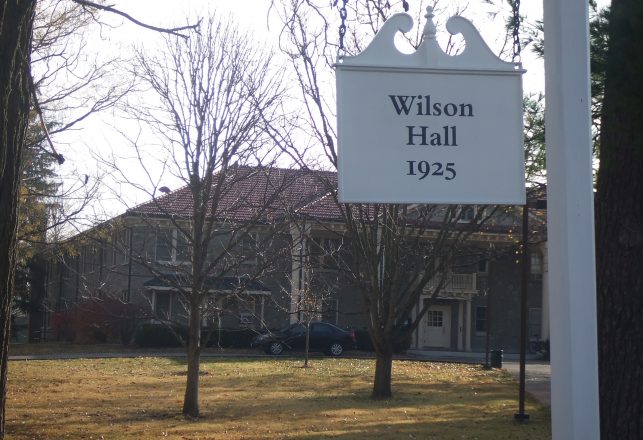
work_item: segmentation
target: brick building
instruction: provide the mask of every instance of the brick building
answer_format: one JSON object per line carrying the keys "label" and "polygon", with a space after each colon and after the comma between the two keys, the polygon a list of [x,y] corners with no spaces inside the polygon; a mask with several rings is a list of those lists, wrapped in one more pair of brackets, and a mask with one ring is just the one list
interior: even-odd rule
{"label": "brick building", "polygon": [[[209,294],[204,304],[204,327],[235,328],[277,328],[304,318],[305,310],[310,311],[311,291],[315,317],[345,327],[366,328],[361,295],[349,279],[342,275],[342,265],[348,267],[353,257],[341,207],[335,200],[336,174],[331,172],[270,168],[239,167],[212,214],[213,233],[204,259],[212,268],[204,273],[203,285]],[[34,313],[32,325],[42,337],[56,338],[55,317],[88,299],[134,304],[146,312],[136,317],[140,321],[158,320],[181,323],[185,321],[185,293],[191,289],[192,241],[191,195],[187,188],[180,188],[133,208],[106,222],[67,240],[48,253],[39,313]],[[413,313],[417,313],[428,300],[431,305],[413,335],[411,347],[466,351],[484,351],[489,331],[491,347],[514,351],[518,349],[520,290],[520,270],[517,249],[519,222],[512,209],[504,209],[467,238],[460,255],[455,257],[437,297],[429,299],[437,280],[429,282]],[[543,277],[546,273],[544,243],[530,247],[531,271],[528,285],[529,337],[534,340],[547,338],[547,298],[543,294]],[[465,226],[482,207],[466,206],[459,221]],[[535,223],[542,224],[542,213],[534,212]]]}

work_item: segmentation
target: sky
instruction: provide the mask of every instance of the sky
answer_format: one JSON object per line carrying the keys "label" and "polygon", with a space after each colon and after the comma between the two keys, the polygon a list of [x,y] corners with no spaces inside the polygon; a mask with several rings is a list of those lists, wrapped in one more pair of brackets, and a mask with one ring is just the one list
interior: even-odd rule
{"label": "sky", "polygon": [[[237,23],[248,30],[252,36],[266,42],[276,44],[279,23],[275,20],[267,20],[271,0],[148,0],[124,1],[115,1],[115,5],[136,17],[145,17],[145,22],[163,25],[172,25],[188,16],[194,17],[205,14],[209,10],[215,9],[219,13],[230,14]],[[466,7],[463,15],[474,23],[492,49],[497,53],[503,32],[501,18],[490,19],[488,13],[497,11],[497,7],[487,5],[481,0],[442,0],[442,4],[449,3],[453,8]],[[524,80],[525,91],[535,93],[544,89],[543,63],[528,50],[522,56],[523,67],[527,70]],[[125,23],[119,30],[119,39],[125,42],[151,41],[157,37],[150,33],[146,33],[132,24]],[[542,1],[536,0],[521,1],[521,13],[527,17],[528,22],[533,23],[542,18]],[[409,4],[420,3],[415,0],[410,0]],[[508,6],[503,5],[504,11],[509,11]],[[499,0],[495,2],[505,4],[505,0]],[[443,35],[448,34],[442,28]],[[415,25],[424,26],[423,22]]]}
{"label": "sky", "polygon": [[[263,44],[277,46],[279,25],[275,19],[267,19],[270,0],[118,0],[113,3],[116,7],[144,22],[158,26],[171,26],[188,22],[195,23],[196,17],[205,15],[209,10],[216,9],[217,13],[231,16],[251,37]],[[120,118],[113,110],[87,120],[81,129],[56,138],[68,159],[62,174],[74,171],[78,175],[89,174],[93,179],[106,172],[96,156],[107,157],[113,152],[123,157],[129,155],[123,133],[131,137],[138,136],[138,126]],[[161,40],[157,33],[143,29],[117,17],[102,15],[113,27],[105,26],[95,29],[88,42],[92,48],[106,55],[129,52],[132,45],[143,47],[153,46]],[[106,184],[96,204],[88,215],[105,218],[121,212],[127,207],[148,200],[148,196],[119,183],[117,178],[102,176]],[[462,15],[471,20],[493,51],[498,53],[504,32],[502,18],[492,19],[489,12],[493,10],[481,0],[463,1],[459,4],[468,6]],[[526,93],[544,92],[544,63],[528,50],[523,52],[521,59],[523,66],[527,71],[523,78],[523,88]],[[534,22],[542,17],[542,0],[522,0],[521,11],[527,18],[527,24]],[[140,167],[133,166],[126,173],[134,179],[141,174]],[[177,182],[168,182],[167,186],[175,190]],[[457,0],[449,0],[449,5],[458,4]],[[410,0],[412,7],[415,0]],[[424,26],[423,22],[415,25]],[[604,0],[598,4],[608,3]],[[445,30],[437,29],[445,34]]]}

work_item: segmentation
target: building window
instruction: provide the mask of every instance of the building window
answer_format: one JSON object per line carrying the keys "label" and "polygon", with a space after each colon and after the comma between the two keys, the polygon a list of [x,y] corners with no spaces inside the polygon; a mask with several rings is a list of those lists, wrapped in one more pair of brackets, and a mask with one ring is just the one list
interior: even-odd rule
{"label": "building window", "polygon": [[99,246],[101,245],[95,243],[92,247],[92,267],[91,271],[93,272],[94,271],[98,268],[100,268],[100,256],[101,250]]}
{"label": "building window", "polygon": [[435,311],[429,310],[427,313],[427,325],[430,327],[442,327],[443,325],[443,312],[441,311]]}
{"label": "building window", "polygon": [[171,293],[167,291],[154,291],[154,299],[153,310],[156,317],[160,319],[164,319],[169,320],[171,316]]}
{"label": "building window", "polygon": [[464,205],[466,206],[462,206],[459,213],[458,222],[472,222],[476,217],[477,211],[477,207],[474,205]]}
{"label": "building window", "polygon": [[[235,302],[236,307],[238,307],[239,325],[247,327],[254,326],[258,319],[262,319],[261,313],[257,313],[257,309],[256,305],[255,298],[238,298]],[[229,310],[235,308],[233,307],[227,309]]]}
{"label": "building window", "polygon": [[488,260],[484,259],[479,259],[477,265],[477,272],[481,274],[488,274],[489,267]]}
{"label": "building window", "polygon": [[254,313],[242,312],[240,314],[240,325],[245,326],[251,326],[253,323]]}
{"label": "building window", "polygon": [[190,245],[188,237],[181,231],[177,229],[163,228],[156,229],[156,242],[155,249],[156,260],[160,262],[186,262],[190,261]]}
{"label": "building window", "polygon": [[542,312],[542,308],[528,308],[528,336],[530,340],[540,340],[541,336]]}
{"label": "building window", "polygon": [[174,230],[175,250],[174,261],[183,262],[189,262],[191,259],[191,249],[188,237],[181,231],[176,229]]}
{"label": "building window", "polygon": [[103,268],[107,266],[109,266],[113,264],[112,257],[112,252],[111,245],[105,240],[106,241],[101,241],[101,264]]}
{"label": "building window", "polygon": [[157,261],[172,261],[172,250],[173,234],[171,229],[157,229],[156,234],[156,246],[155,253]]}
{"label": "building window", "polygon": [[93,273],[95,268],[99,265],[97,263],[98,257],[98,253],[96,247],[93,245],[87,245],[83,247],[83,267],[84,265],[83,273]]}
{"label": "building window", "polygon": [[82,263],[82,269],[83,273],[89,273],[91,269],[91,261],[90,250],[89,246],[83,246],[81,251]]}
{"label": "building window", "polygon": [[335,268],[338,266],[339,256],[339,252],[342,244],[340,239],[334,238],[327,238],[315,237],[310,240],[310,263],[319,268]]}
{"label": "building window", "polygon": [[251,264],[255,264],[257,262],[258,252],[257,245],[258,241],[258,237],[257,233],[248,233],[238,241],[237,248],[237,252],[241,259],[243,263]]}
{"label": "building window", "polygon": [[112,252],[113,250],[112,263],[115,265],[125,264],[128,263],[128,260],[130,248],[130,233],[131,233],[129,229],[123,229],[115,232],[113,237],[112,244]]}
{"label": "building window", "polygon": [[531,274],[534,275],[542,275],[543,271],[543,258],[541,254],[534,252],[535,253],[531,253],[530,260]]}
{"label": "building window", "polygon": [[475,321],[475,327],[476,333],[486,333],[487,329],[487,306],[476,306]]}

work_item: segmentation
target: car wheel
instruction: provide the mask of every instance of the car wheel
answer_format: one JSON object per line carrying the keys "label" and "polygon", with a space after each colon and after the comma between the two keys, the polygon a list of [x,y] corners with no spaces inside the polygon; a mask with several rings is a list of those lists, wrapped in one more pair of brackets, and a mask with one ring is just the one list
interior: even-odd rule
{"label": "car wheel", "polygon": [[284,348],[282,343],[280,342],[273,342],[268,346],[268,350],[269,354],[275,355],[279,355],[283,352]]}
{"label": "car wheel", "polygon": [[335,342],[330,345],[328,352],[331,356],[340,356],[343,352],[343,347],[341,343]]}

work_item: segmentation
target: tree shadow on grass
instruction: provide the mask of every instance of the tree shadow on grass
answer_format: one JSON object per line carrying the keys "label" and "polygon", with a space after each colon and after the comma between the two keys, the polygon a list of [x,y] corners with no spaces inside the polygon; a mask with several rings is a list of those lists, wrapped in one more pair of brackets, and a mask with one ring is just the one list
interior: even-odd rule
{"label": "tree shadow on grass", "polygon": [[[260,386],[256,383],[249,384],[243,377],[229,377],[221,378],[211,375],[206,379],[214,381],[221,380],[227,383],[222,387],[213,387],[203,382],[200,392],[204,414],[214,410],[216,417],[235,419],[249,417],[268,420],[280,415],[284,417],[295,414],[304,420],[317,417],[322,412],[342,413],[348,410],[371,411],[388,411],[401,408],[423,408],[430,411],[439,406],[453,408],[442,411],[450,417],[458,418],[458,411],[466,410],[468,419],[475,419],[484,415],[486,405],[494,407],[506,405],[511,396],[507,394],[507,387],[499,384],[485,384],[477,386],[459,387],[448,384],[416,384],[412,387],[407,386],[396,392],[394,398],[387,400],[373,400],[369,398],[370,388],[367,384],[350,386],[343,390],[334,389],[320,390],[318,384],[312,383],[308,384],[300,383],[299,389],[287,388],[279,390],[279,379],[290,379],[288,372],[269,376]],[[139,386],[127,386],[127,391],[141,399],[150,391],[147,385],[143,384]],[[155,414],[165,414],[172,409],[147,411],[148,416],[154,418]],[[123,417],[114,422],[128,422],[130,416],[123,413]],[[511,418],[512,408],[507,408],[508,417]],[[270,386],[270,391],[260,392]]]}
{"label": "tree shadow on grass", "polygon": [[[372,372],[362,363],[354,368],[332,369],[336,361],[315,363],[316,368],[303,370],[299,360],[283,359],[266,364],[265,360],[239,359],[206,360],[201,366],[210,373],[202,377],[200,390],[202,417],[194,421],[187,421],[180,415],[185,381],[179,374],[185,367],[185,359],[168,358],[158,362],[132,361],[123,362],[88,389],[80,383],[69,398],[69,389],[76,386],[71,382],[65,385],[56,379],[56,387],[51,388],[52,378],[44,379],[36,391],[42,396],[37,402],[27,399],[22,408],[12,415],[8,429],[17,438],[65,438],[57,434],[63,425],[72,438],[86,438],[85,424],[96,432],[124,433],[143,432],[148,425],[158,429],[168,427],[182,433],[212,435],[222,424],[231,428],[246,424],[258,433],[252,435],[240,434],[249,439],[284,437],[302,439],[329,437],[344,439],[377,438],[409,438],[456,439],[466,438],[491,439],[529,438],[542,439],[548,437],[548,410],[531,404],[532,424],[527,427],[513,425],[515,389],[500,377],[486,376],[479,382],[454,383],[447,381],[430,381],[415,377],[394,378],[394,399],[373,402],[370,398]],[[103,372],[99,366],[113,367],[114,363],[103,362],[87,369],[90,374]],[[28,414],[32,420],[22,425],[21,413]],[[261,430],[272,425],[275,435],[269,435]],[[127,373],[133,367],[142,368],[131,375]],[[126,438],[139,438],[135,433]]]}

